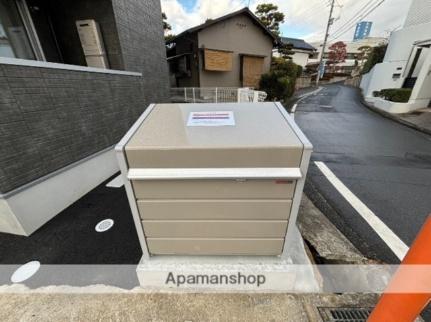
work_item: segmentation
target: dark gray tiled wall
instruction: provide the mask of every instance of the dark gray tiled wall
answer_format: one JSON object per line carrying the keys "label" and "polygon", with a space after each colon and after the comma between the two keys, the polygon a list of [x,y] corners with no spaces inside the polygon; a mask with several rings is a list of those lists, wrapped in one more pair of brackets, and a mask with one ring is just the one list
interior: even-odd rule
{"label": "dark gray tiled wall", "polygon": [[7,65],[0,65],[0,192],[4,193],[101,150],[114,144],[121,138],[150,102],[150,98],[143,95],[143,83],[141,77],[32,67]]}
{"label": "dark gray tiled wall", "polygon": [[0,193],[7,192],[117,143],[133,123],[150,103],[168,102],[169,84],[160,5],[160,0],[112,0],[115,22],[120,48],[111,54],[118,56],[118,67],[142,73],[142,77],[20,66],[0,65]]}
{"label": "dark gray tiled wall", "polygon": [[158,102],[168,102],[169,85],[168,68],[166,58],[166,53],[162,23],[160,0],[112,0],[112,4],[115,16],[116,24],[122,52],[124,65],[125,70],[141,72],[143,74],[144,90],[144,95],[155,95],[151,93],[157,93],[156,97]]}

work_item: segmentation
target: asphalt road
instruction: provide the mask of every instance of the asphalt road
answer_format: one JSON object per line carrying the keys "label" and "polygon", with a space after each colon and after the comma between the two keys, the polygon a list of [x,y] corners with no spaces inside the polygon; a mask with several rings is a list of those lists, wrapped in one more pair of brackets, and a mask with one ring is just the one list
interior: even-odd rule
{"label": "asphalt road", "polygon": [[431,136],[422,133],[385,118],[362,105],[358,90],[337,84],[325,86],[319,93],[310,96],[299,102],[294,118],[315,147],[306,186],[306,191],[329,218],[352,242],[366,256],[389,263],[399,263],[398,259],[373,229],[339,193],[316,166],[313,161],[321,161],[407,245],[411,244],[431,210]]}

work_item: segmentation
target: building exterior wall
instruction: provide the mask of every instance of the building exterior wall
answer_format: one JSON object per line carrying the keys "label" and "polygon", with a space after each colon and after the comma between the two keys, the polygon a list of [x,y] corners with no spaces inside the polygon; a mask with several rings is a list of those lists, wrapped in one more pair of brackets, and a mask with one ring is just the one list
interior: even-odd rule
{"label": "building exterior wall", "polygon": [[418,41],[427,40],[431,38],[431,21],[425,24],[410,26],[399,30],[392,33],[389,42],[387,50],[385,55],[384,62],[397,61],[406,62],[409,58],[414,42]]}
{"label": "building exterior wall", "polygon": [[[365,96],[371,97],[373,92],[386,88],[398,88],[402,87],[409,69],[409,60],[414,54],[414,50],[413,46],[416,41],[426,40],[431,38],[431,22],[429,23],[410,26],[394,32],[391,35],[385,57],[383,62],[375,65],[366,78],[361,84]],[[400,77],[394,78],[393,74],[400,74]]]}
{"label": "building exterior wall", "polygon": [[410,6],[404,25],[404,27],[408,27],[410,26],[417,25],[430,22],[431,20],[431,4],[429,0],[413,0]]}
{"label": "building exterior wall", "polygon": [[115,144],[122,136],[150,102],[152,98],[142,95],[143,85],[139,76],[131,76],[24,66],[4,65],[0,63],[0,122],[1,126],[0,149],[0,193],[5,193]]}
{"label": "building exterior wall", "polygon": [[169,84],[168,67],[166,59],[166,52],[162,22],[161,6],[159,0],[132,1],[130,0],[112,0],[113,9],[121,47],[125,70],[139,72],[143,74],[143,95],[151,100],[151,102],[167,102],[169,95]]}
{"label": "building exterior wall", "polygon": [[[109,73],[102,73],[87,71],[69,70],[65,64],[63,68],[25,66],[25,59],[21,65],[2,64],[0,59],[0,121],[1,125],[0,164],[0,193],[5,193],[115,144],[150,103],[167,101],[169,94],[169,86],[160,5],[159,1],[151,0],[141,2],[120,0],[73,1],[69,0],[64,4],[72,10],[66,10],[68,17],[55,17],[70,24],[77,19],[95,18],[101,25],[105,42],[112,45],[111,62],[115,62],[113,67],[142,73],[142,77]],[[61,29],[61,34],[67,35],[71,28]]]}
{"label": "building exterior wall", "polygon": [[273,45],[272,39],[246,15],[239,15],[220,22],[201,30],[198,34],[198,40],[199,48],[203,48],[224,50],[233,52],[232,70],[227,72],[209,71],[205,71],[202,65],[203,59],[199,59],[200,65],[200,87],[210,87],[214,86],[223,87],[242,87],[240,76],[241,69],[240,62],[240,54],[244,54],[264,56],[264,60],[263,73],[269,72]]}
{"label": "building exterior wall", "polygon": [[291,54],[292,60],[295,64],[305,67],[307,65],[310,53],[302,52],[295,52],[292,56]]}

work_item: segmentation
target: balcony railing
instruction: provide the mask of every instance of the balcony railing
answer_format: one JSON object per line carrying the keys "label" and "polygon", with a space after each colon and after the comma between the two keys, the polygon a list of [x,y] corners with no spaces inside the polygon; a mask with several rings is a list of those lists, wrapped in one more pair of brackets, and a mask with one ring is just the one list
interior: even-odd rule
{"label": "balcony railing", "polygon": [[215,103],[238,102],[260,102],[264,101],[267,95],[264,91],[257,91],[251,88],[221,87],[185,87],[183,88],[171,88],[171,102],[194,103]]}

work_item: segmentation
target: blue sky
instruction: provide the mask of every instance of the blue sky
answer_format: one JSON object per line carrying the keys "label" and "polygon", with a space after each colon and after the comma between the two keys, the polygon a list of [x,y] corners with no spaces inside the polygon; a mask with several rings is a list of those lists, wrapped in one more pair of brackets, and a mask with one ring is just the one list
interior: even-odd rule
{"label": "blue sky", "polygon": [[192,10],[195,6],[197,1],[195,0],[179,0],[179,3],[185,8],[187,12],[191,12]]}
{"label": "blue sky", "polygon": [[[285,15],[285,23],[281,25],[281,34],[288,37],[303,38],[309,41],[317,41],[323,39],[325,28],[329,13],[328,0],[250,0],[250,8],[253,12],[258,4],[268,2],[276,4]],[[204,22],[207,18],[215,18],[242,8],[248,4],[249,0],[161,0],[162,9],[167,15],[168,21],[173,27],[172,33],[176,34],[186,29]],[[373,22],[371,36],[380,37],[389,35],[390,31],[401,28],[410,4],[411,0],[386,0],[364,18]],[[357,14],[364,6],[377,4],[380,0],[342,0],[336,0],[337,6],[334,10],[335,22],[331,29],[334,38],[345,41],[352,40]],[[348,22],[354,17],[352,25]]]}
{"label": "blue sky", "polygon": [[[282,24],[281,29],[282,34],[287,35],[291,37],[303,37],[303,36],[311,33],[313,29],[306,25],[302,25],[292,26],[288,27],[287,25],[283,25]],[[192,13],[196,6],[197,2],[197,0],[178,0],[179,3],[184,9],[187,13]],[[248,0],[244,0],[242,1],[243,7],[248,5]],[[216,0],[215,0],[213,5],[216,5]]]}

